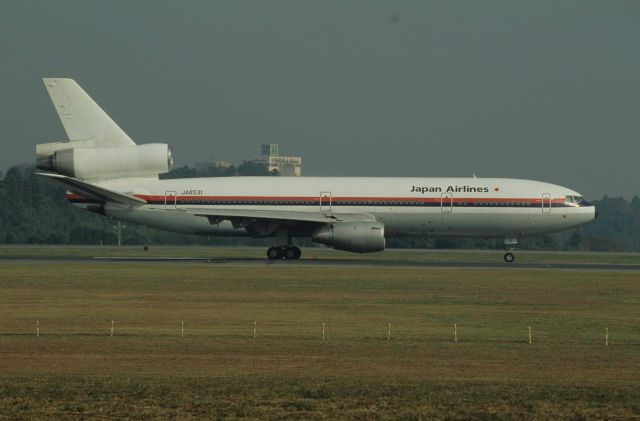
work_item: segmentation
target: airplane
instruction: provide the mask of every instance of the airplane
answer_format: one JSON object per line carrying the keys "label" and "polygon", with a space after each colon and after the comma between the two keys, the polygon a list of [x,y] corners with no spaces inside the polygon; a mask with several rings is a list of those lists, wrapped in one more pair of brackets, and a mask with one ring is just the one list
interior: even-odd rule
{"label": "airplane", "polygon": [[362,253],[383,251],[386,238],[409,236],[446,236],[504,238],[506,263],[515,261],[514,249],[521,238],[565,230],[590,222],[597,217],[596,208],[576,191],[546,182],[501,178],[435,178],[327,177],[228,177],[159,179],[159,175],[170,171],[173,164],[172,150],[168,144],[153,143],[137,145],[73,79],[45,78],[44,83],[69,140],[36,145],[36,162],[41,174],[66,186],[68,201],[89,211],[120,220],[180,233],[210,236],[245,236],[274,239],[266,254],[269,259],[299,259],[302,251],[293,244],[293,239],[304,237],[339,250]]}

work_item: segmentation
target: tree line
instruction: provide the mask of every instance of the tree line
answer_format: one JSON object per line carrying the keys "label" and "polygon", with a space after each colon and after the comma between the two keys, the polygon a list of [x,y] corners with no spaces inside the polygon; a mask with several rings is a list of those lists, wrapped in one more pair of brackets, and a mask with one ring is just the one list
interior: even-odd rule
{"label": "tree line", "polygon": [[[36,175],[32,166],[23,165],[10,168],[5,175],[0,172],[0,244],[95,244],[112,245],[117,244],[116,221],[83,210],[69,204],[64,197],[65,189],[56,183]],[[541,250],[620,251],[640,251],[640,198],[636,195],[629,201],[621,197],[604,197],[593,202],[598,207],[599,217],[594,221],[579,228],[552,235],[537,236],[525,239],[517,248]],[[212,237],[183,235],[127,223],[123,233],[123,244],[136,245],[235,245],[268,244],[269,240],[255,240],[244,238],[227,239]],[[390,239],[387,247],[438,248],[467,248],[500,249],[504,247],[501,240],[416,237],[412,238]],[[253,161],[246,161],[240,165],[223,168],[213,166],[198,170],[188,166],[177,168],[162,177],[167,178],[256,175],[277,176],[277,172],[269,172],[264,164]]]}

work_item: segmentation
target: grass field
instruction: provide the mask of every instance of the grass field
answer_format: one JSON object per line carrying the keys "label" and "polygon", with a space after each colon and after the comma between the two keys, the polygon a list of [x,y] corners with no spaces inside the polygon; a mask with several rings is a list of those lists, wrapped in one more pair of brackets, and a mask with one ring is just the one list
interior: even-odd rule
{"label": "grass field", "polygon": [[[201,264],[37,264],[27,264],[0,263],[0,419],[60,417],[178,418],[397,419],[520,419],[632,417],[640,414],[640,272],[467,269],[425,269],[263,266],[242,267]],[[605,327],[609,332],[609,345],[605,347]],[[527,336],[531,325],[532,345]],[[454,341],[454,323],[459,341]],[[114,320],[114,337],[109,335]],[[36,337],[36,320],[41,334]]]}

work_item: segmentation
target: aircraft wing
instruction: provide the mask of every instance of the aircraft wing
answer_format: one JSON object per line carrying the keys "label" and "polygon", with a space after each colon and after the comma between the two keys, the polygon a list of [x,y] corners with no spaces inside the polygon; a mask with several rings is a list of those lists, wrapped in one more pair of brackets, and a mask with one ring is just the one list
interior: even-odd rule
{"label": "aircraft wing", "polygon": [[44,176],[57,181],[63,184],[70,191],[77,194],[88,197],[107,202],[117,203],[124,205],[139,205],[147,203],[145,200],[132,196],[117,192],[97,186],[87,182],[63,175],[50,173],[35,173],[38,175]]}
{"label": "aircraft wing", "polygon": [[376,221],[372,215],[364,213],[343,213],[339,214],[333,213],[288,211],[272,210],[246,209],[189,209],[188,211],[194,215],[208,218],[211,224],[217,224],[225,220],[230,220],[236,227],[244,227],[255,222],[296,223],[326,224],[338,222],[351,221]]}

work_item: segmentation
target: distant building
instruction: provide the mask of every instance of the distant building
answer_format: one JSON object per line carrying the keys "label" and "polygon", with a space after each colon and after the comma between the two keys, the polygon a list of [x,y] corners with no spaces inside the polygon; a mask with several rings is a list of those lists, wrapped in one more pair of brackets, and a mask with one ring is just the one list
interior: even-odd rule
{"label": "distant building", "polygon": [[261,147],[261,155],[262,157],[275,156],[279,156],[279,145],[277,144],[263,144]]}
{"label": "distant building", "polygon": [[269,171],[277,170],[281,176],[301,176],[302,158],[300,157],[293,157],[279,156],[279,144],[263,144],[261,147],[261,156],[260,161],[266,165]]}

